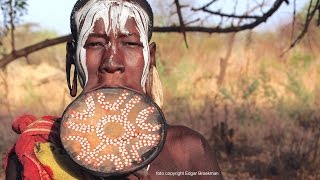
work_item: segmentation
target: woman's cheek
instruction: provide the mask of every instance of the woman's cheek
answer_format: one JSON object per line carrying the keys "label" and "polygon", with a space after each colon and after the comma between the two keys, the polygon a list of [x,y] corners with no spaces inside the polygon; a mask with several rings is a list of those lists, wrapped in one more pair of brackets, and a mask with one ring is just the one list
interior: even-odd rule
{"label": "woman's cheek", "polygon": [[93,53],[92,51],[88,50],[87,49],[86,60],[86,64],[88,68],[88,72],[90,75],[90,71],[95,70],[93,69],[98,69],[100,64],[101,64],[101,53]]}
{"label": "woman's cheek", "polygon": [[137,51],[139,52],[135,51],[127,51],[126,54],[126,59],[129,59],[129,61],[127,61],[127,64],[130,66],[138,66],[138,67],[142,65],[142,69],[143,69],[144,63],[144,58],[142,53],[142,49],[141,52]]}

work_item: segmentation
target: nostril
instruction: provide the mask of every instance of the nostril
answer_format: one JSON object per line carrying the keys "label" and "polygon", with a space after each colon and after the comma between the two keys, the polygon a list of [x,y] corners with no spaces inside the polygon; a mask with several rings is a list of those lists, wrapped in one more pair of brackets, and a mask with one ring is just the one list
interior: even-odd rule
{"label": "nostril", "polygon": [[118,69],[118,72],[119,70],[122,74],[123,73],[125,69],[124,66],[120,66]]}
{"label": "nostril", "polygon": [[118,72],[123,73],[125,69],[124,65],[119,61],[112,59],[114,60],[108,60],[103,63],[100,67],[100,69],[99,67],[100,72],[105,73],[103,72],[108,73],[114,73]]}

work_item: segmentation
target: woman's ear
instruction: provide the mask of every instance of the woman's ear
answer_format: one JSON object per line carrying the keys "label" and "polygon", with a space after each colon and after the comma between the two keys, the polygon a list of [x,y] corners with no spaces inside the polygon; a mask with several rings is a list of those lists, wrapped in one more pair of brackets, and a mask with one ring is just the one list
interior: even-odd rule
{"label": "woman's ear", "polygon": [[70,80],[71,68],[72,65],[75,65],[75,47],[75,42],[73,39],[72,41],[68,41],[66,45],[66,73],[67,83],[70,93],[71,96],[74,97],[76,96],[77,92],[77,77],[78,75],[76,69],[74,69],[74,73],[72,85],[71,84]]}
{"label": "woman's ear", "polygon": [[156,43],[154,42],[152,42],[149,46],[150,55],[149,70],[145,86],[147,96],[148,95],[151,99],[152,97],[152,89],[153,83],[152,85],[153,81],[153,73],[152,73],[154,66],[155,68],[156,62],[155,56],[156,54]]}
{"label": "woman's ear", "polygon": [[155,66],[156,68],[156,44],[157,43],[153,42],[149,45],[150,55],[150,67]]}
{"label": "woman's ear", "polygon": [[156,45],[154,42],[149,45],[150,55],[150,64],[148,76],[146,83],[146,94],[160,107],[162,106],[163,102],[163,94],[162,87],[158,72],[156,68]]}

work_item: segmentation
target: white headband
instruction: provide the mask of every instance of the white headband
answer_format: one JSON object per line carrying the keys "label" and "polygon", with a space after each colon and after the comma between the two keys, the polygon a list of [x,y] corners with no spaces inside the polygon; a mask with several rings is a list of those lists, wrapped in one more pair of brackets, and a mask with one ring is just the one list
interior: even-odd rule
{"label": "white headband", "polygon": [[[109,34],[111,30],[115,33],[120,29],[120,32],[125,34],[129,33],[125,26],[127,20],[131,17],[135,19],[137,25],[137,29],[140,34],[140,40],[143,45],[144,68],[141,79],[141,86],[145,92],[145,85],[149,69],[150,59],[148,40],[148,31],[149,17],[147,13],[140,6],[133,3],[120,0],[90,0],[88,3],[75,13],[75,17],[78,35],[78,39],[76,55],[76,59],[78,67],[78,72],[80,76],[80,82],[82,87],[84,87],[88,80],[88,72],[86,64],[86,50],[84,46],[88,37],[93,31],[95,23],[98,19],[103,19],[105,24],[105,28],[106,34]],[[81,29],[79,28],[81,23]]]}

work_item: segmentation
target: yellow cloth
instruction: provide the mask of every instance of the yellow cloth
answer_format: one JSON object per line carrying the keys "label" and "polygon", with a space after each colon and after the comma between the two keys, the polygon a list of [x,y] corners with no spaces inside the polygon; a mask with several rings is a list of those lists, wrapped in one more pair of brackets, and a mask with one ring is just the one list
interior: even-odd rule
{"label": "yellow cloth", "polygon": [[71,159],[65,151],[51,143],[39,143],[34,147],[34,151],[36,155],[36,156],[41,163],[42,164],[51,168],[52,172],[53,170],[54,179],[59,180],[72,180],[81,179],[78,175],[82,174],[80,169],[77,166]]}

